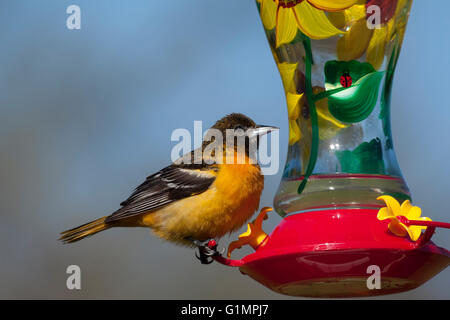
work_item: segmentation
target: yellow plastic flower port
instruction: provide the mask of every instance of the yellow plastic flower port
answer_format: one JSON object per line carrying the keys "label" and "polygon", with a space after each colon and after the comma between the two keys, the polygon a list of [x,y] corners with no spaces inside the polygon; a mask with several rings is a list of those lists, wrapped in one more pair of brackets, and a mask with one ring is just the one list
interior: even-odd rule
{"label": "yellow plastic flower port", "polygon": [[230,259],[232,251],[240,248],[245,245],[249,245],[256,250],[259,246],[265,242],[268,237],[268,235],[263,231],[262,226],[263,220],[267,220],[267,213],[274,210],[269,207],[263,207],[255,220],[247,225],[247,231],[239,236],[239,239],[229,244],[227,255]]}
{"label": "yellow plastic flower port", "polygon": [[378,220],[384,220],[389,219],[391,220],[388,226],[389,230],[395,235],[403,237],[409,235],[410,239],[414,241],[418,240],[423,230],[427,228],[426,226],[422,226],[414,225],[408,226],[405,224],[405,220],[424,221],[432,221],[429,217],[421,217],[421,209],[416,206],[412,206],[409,200],[405,200],[401,206],[396,199],[390,196],[385,195],[377,198],[377,200],[383,200],[387,206],[380,209],[377,216]]}
{"label": "yellow plastic flower port", "polygon": [[296,37],[298,28],[306,35],[312,39],[325,39],[339,34],[343,34],[344,32],[335,27],[329,20],[324,11],[328,11],[332,12],[346,9],[352,6],[360,0],[257,0],[260,4],[260,8],[261,18],[266,29],[269,30],[276,28],[276,47],[289,43]]}

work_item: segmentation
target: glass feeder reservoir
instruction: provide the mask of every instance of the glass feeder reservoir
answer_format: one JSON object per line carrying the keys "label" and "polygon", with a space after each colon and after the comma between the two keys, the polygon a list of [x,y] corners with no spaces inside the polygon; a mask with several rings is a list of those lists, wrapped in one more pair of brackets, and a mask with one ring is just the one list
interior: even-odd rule
{"label": "glass feeder reservoir", "polygon": [[[284,84],[288,107],[290,133],[288,155],[282,181],[275,199],[275,210],[283,216],[293,213],[332,208],[367,208],[382,207],[377,197],[388,194],[400,201],[410,199],[410,193],[399,168],[394,151],[390,126],[390,98],[394,72],[401,46],[410,8],[411,1],[284,1],[277,2],[262,0],[259,4],[264,27]],[[321,3],[333,3],[331,12],[325,12],[317,8]],[[375,5],[379,9],[367,10]]]}

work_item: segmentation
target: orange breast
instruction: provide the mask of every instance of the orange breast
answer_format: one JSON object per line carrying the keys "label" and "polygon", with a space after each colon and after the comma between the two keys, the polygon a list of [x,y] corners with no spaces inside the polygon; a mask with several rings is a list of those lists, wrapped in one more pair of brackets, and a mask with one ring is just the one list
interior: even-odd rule
{"label": "orange breast", "polygon": [[157,235],[167,240],[188,244],[184,239],[190,237],[201,240],[220,237],[241,227],[254,213],[258,209],[260,197],[264,186],[264,179],[261,173],[259,166],[246,164],[219,165],[219,171],[214,182],[206,192],[175,202],[155,212],[143,215],[142,224],[152,228]]}

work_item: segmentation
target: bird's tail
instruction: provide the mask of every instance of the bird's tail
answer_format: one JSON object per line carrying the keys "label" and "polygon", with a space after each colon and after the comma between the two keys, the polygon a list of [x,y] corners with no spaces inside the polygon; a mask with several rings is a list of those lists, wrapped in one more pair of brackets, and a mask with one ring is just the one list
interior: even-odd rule
{"label": "bird's tail", "polygon": [[61,233],[61,237],[58,239],[66,243],[71,243],[76,242],[86,237],[90,236],[107,229],[112,225],[105,223],[107,216],[101,218],[80,226],[73,229],[68,230]]}

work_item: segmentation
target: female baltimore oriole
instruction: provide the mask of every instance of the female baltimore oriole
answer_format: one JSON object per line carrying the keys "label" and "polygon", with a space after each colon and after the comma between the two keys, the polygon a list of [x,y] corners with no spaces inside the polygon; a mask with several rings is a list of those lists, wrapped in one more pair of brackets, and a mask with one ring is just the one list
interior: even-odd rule
{"label": "female baltimore oriole", "polygon": [[[264,186],[264,178],[258,164],[250,163],[249,140],[278,129],[274,127],[256,125],[254,121],[242,114],[233,113],[216,122],[211,128],[218,130],[225,137],[228,129],[234,130],[241,129],[246,132],[245,149],[237,148],[236,142],[232,148],[226,146],[226,139],[223,139],[223,157],[231,155],[236,159],[244,158],[245,162],[230,164],[226,162],[209,164],[203,152],[198,153],[194,150],[176,161],[172,164],[147,178],[142,184],[138,186],[128,199],[121,203],[121,208],[109,215],[67,231],[62,232],[61,240],[65,243],[75,242],[104,230],[114,227],[150,227],[156,235],[166,240],[179,244],[191,246],[210,239],[221,237],[240,228],[254,213],[258,209],[260,197]],[[202,152],[210,142],[204,141],[202,145]],[[194,161],[199,154],[203,157],[200,161]],[[182,161],[189,157],[191,161]]]}

